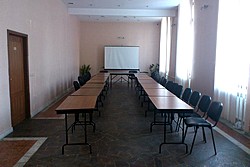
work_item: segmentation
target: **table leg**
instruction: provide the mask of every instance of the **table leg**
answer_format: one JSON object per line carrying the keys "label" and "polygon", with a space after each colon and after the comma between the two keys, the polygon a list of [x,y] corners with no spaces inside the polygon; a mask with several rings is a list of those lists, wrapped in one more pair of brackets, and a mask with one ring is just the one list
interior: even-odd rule
{"label": "table leg", "polygon": [[62,153],[64,156],[64,146],[68,145],[68,131],[67,118],[67,114],[65,114],[65,132],[66,138],[66,142],[62,147]]}
{"label": "table leg", "polygon": [[166,115],[168,114],[164,113],[164,139],[162,143],[160,144],[159,149],[159,153],[161,153],[161,149],[162,145],[167,144],[184,144],[185,145],[186,151],[187,154],[188,152],[188,145],[185,143],[184,142],[184,127],[182,133],[182,137],[181,142],[166,142],[166,126],[167,124],[166,119]]}
{"label": "table leg", "polygon": [[87,123],[86,112],[84,112],[84,136],[85,134],[84,141],[85,139],[84,143],[69,143],[68,136],[68,131],[73,125],[73,124],[68,128],[67,118],[67,114],[65,114],[65,134],[66,142],[62,147],[62,153],[64,156],[64,147],[67,145],[88,145],[90,150],[90,154],[92,154],[92,148],[90,144],[88,143],[87,142]]}
{"label": "table leg", "polygon": [[161,146],[164,144],[166,144],[166,113],[164,113],[164,136],[163,143],[160,144],[159,149],[159,153],[161,153]]}
{"label": "table leg", "polygon": [[84,125],[85,129],[84,127],[85,139],[85,144],[89,145],[90,150],[90,154],[92,154],[92,150],[91,145],[87,143],[87,125],[86,116],[86,112],[85,114],[84,121]]}

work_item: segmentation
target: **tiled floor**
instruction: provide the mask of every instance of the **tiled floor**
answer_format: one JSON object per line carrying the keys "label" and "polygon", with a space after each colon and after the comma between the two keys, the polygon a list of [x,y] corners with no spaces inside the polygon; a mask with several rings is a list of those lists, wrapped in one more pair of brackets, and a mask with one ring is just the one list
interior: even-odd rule
{"label": "tiled floor", "polygon": [[16,137],[12,138],[4,138],[4,140],[0,141],[0,166],[1,167],[24,166],[26,163],[39,148],[43,143],[46,139],[47,138],[40,138],[28,137],[30,138],[24,137]]}
{"label": "tiled floor", "polygon": [[10,167],[15,165],[18,160],[22,158],[25,153],[31,148],[36,141],[34,140],[20,140],[18,141],[1,141],[0,144],[0,150],[6,150],[0,152],[0,157],[7,157],[5,158],[1,158],[0,162],[0,166],[8,166]]}
{"label": "tiled floor", "polygon": [[[185,147],[182,145],[163,145],[161,154],[159,154],[159,145],[163,139],[163,128],[160,126],[153,127],[153,132],[150,133],[149,128],[150,123],[153,117],[152,113],[148,113],[147,117],[144,116],[145,106],[141,108],[139,100],[133,89],[124,84],[114,84],[112,90],[109,91],[104,103],[104,107],[100,107],[101,114],[100,118],[96,112],[93,117],[97,127],[95,132],[92,131],[92,127],[88,127],[88,140],[92,147],[92,154],[89,154],[89,147],[85,146],[66,146],[64,155],[61,154],[61,147],[65,142],[64,119],[31,119],[24,122],[14,128],[14,132],[7,137],[48,137],[44,143],[28,161],[25,166],[81,166],[88,167],[92,166],[97,167],[107,167],[112,166],[117,167],[121,166],[136,167],[151,167],[180,166],[249,166],[250,160],[249,149],[249,139],[235,133],[221,124],[219,126],[224,132],[225,137],[229,133],[243,143],[241,144],[234,139],[229,140],[219,133],[215,131],[215,136],[217,151],[217,155],[215,156],[209,131],[206,131],[207,143],[202,142],[202,135],[198,134],[192,154],[185,154]],[[78,126],[73,134],[70,133],[70,142],[74,141],[78,142],[84,139],[83,131],[82,127]],[[167,140],[180,140],[180,133],[168,133]],[[192,141],[193,133],[191,127],[186,139],[189,149]],[[73,117],[70,117],[70,121],[73,121]],[[238,147],[237,145],[242,146],[242,148]]]}

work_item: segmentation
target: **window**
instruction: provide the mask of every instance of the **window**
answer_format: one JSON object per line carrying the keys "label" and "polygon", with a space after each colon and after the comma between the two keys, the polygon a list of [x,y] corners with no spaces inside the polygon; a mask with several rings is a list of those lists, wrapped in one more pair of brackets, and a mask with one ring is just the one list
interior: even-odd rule
{"label": "window", "polygon": [[234,123],[236,128],[241,129],[249,130],[248,123],[249,125],[249,119],[246,115],[246,105],[247,91],[249,76],[250,53],[249,44],[250,34],[249,30],[250,28],[250,24],[248,20],[250,13],[248,7],[250,4],[250,0],[220,0],[219,3],[218,22],[217,39],[216,58],[215,81],[215,98],[224,102],[224,107],[222,117],[232,123]]}
{"label": "window", "polygon": [[193,0],[188,1],[184,0],[186,1],[181,1],[181,3],[179,9],[179,14],[178,27],[177,34],[178,32],[177,45],[176,66],[176,73],[177,81],[183,85],[183,86],[187,86],[187,80],[188,82],[191,77],[193,53],[193,42],[194,44],[193,38],[194,34],[193,21]]}
{"label": "window", "polygon": [[163,17],[161,23],[161,27],[160,44],[160,55],[159,70],[162,76],[163,75],[165,78],[168,73],[169,71],[170,56],[171,48],[171,30],[172,32],[171,25],[171,18],[169,17]]}

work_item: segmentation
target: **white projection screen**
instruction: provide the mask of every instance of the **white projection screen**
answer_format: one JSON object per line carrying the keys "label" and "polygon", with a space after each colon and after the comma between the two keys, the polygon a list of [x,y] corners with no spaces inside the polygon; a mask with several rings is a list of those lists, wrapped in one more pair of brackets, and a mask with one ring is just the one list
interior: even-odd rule
{"label": "white projection screen", "polygon": [[118,70],[139,70],[139,46],[105,46],[104,49],[104,69],[109,70],[113,70],[111,69]]}

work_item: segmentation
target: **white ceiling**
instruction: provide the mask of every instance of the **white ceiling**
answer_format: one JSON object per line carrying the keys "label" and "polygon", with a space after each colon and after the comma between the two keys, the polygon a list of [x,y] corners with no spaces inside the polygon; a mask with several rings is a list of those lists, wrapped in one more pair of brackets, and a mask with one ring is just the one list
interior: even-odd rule
{"label": "white ceiling", "polygon": [[147,21],[154,22],[159,22],[162,17],[170,16],[174,17],[176,14],[176,10],[181,0],[62,0],[64,4],[68,7],[68,13],[73,15],[77,15],[82,21],[87,21],[110,22],[149,22]]}

